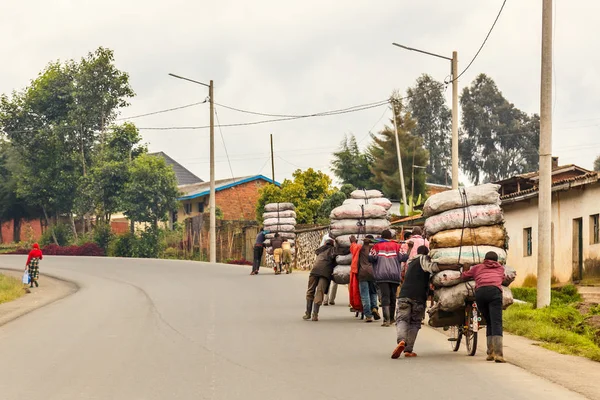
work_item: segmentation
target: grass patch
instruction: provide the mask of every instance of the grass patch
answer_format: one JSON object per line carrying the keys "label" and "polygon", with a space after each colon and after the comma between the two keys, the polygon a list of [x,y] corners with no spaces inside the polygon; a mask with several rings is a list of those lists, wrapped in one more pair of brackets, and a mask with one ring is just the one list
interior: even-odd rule
{"label": "grass patch", "polygon": [[581,301],[581,297],[574,286],[570,285],[561,288],[552,290],[552,298],[550,307],[535,310],[536,290],[532,288],[515,288],[511,290],[515,298],[528,302],[528,304],[514,304],[503,313],[503,324],[506,331],[535,340],[542,342],[541,346],[559,353],[586,357],[592,360],[600,362],[600,329],[589,324],[590,318],[600,313],[600,307],[591,307],[584,316],[575,306]]}
{"label": "grass patch", "polygon": [[24,295],[23,285],[21,281],[17,279],[0,274],[0,304],[6,302],[11,301]]}

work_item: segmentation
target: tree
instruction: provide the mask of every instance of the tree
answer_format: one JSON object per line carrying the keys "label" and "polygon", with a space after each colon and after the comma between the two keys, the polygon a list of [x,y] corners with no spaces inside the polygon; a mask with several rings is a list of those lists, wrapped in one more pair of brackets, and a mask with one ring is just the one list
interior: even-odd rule
{"label": "tree", "polygon": [[337,151],[333,153],[332,169],[336,177],[344,184],[350,184],[358,188],[369,189],[374,188],[373,178],[373,174],[370,169],[370,165],[372,161],[370,154],[359,149],[355,136],[351,135],[345,137]]}
{"label": "tree", "polygon": [[469,87],[464,88],[460,99],[462,110],[462,128],[460,134],[460,160],[462,168],[473,183],[478,184],[482,182],[497,181],[514,175],[537,170],[538,166],[539,126],[539,116],[534,114],[530,116],[518,109],[504,98],[493,80],[484,74],[480,74]]}
{"label": "tree", "polygon": [[168,166],[163,158],[145,154],[134,159],[130,168],[130,178],[125,186],[123,195],[125,214],[129,218],[136,221],[150,223],[153,229],[157,231],[159,221],[168,221],[168,212],[177,209],[177,198],[179,193],[175,174],[172,168]]}
{"label": "tree", "polygon": [[599,156],[595,159],[594,164],[593,168],[594,170],[595,171],[600,171],[600,156]]}
{"label": "tree", "polygon": [[[372,135],[373,142],[369,147],[368,151],[373,160],[371,170],[374,175],[374,181],[381,186],[384,193],[391,198],[401,198],[401,187],[396,148],[396,136],[394,128],[387,126],[376,135]],[[427,152],[422,146],[422,139],[409,133],[415,128],[415,122],[408,112],[404,112],[401,101],[394,101],[394,109],[398,126],[398,134],[402,157],[402,164],[406,189],[409,193],[412,186],[411,175],[413,165],[427,165],[429,156]],[[425,195],[425,174],[415,169],[414,193],[411,197],[416,198],[420,195]]]}
{"label": "tree", "polygon": [[328,225],[330,222],[330,215],[332,210],[342,205],[344,201],[350,197],[350,193],[356,189],[355,187],[349,184],[345,184],[338,190],[334,190],[332,194],[326,199],[322,202],[317,215],[317,223],[324,225]]}
{"label": "tree", "polygon": [[268,185],[260,189],[260,196],[258,201],[256,210],[260,221],[266,204],[278,202],[291,202],[296,206],[297,222],[301,224],[313,224],[318,223],[319,215],[319,210],[323,202],[334,192],[331,178],[323,172],[314,170],[310,168],[304,171],[298,169],[292,174],[293,180],[285,179],[280,188],[274,185]]}
{"label": "tree", "polygon": [[451,111],[446,105],[442,83],[435,81],[430,75],[424,74],[416,80],[415,86],[407,90],[408,99],[407,104],[407,110],[416,121],[416,126],[411,133],[422,138],[424,147],[429,151],[429,161],[427,167],[428,180],[433,183],[442,184],[448,184],[451,178],[449,172],[451,164]]}

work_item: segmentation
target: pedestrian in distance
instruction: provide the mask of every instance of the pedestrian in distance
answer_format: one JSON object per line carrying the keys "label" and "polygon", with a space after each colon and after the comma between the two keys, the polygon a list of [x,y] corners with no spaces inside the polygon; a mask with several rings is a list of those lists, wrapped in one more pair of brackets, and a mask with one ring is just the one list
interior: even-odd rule
{"label": "pedestrian in distance", "polygon": [[423,233],[422,228],[418,227],[414,227],[411,233],[410,238],[405,241],[408,247],[409,259],[411,259],[417,256],[417,251],[420,246],[426,246],[429,250],[429,241],[423,237]]}
{"label": "pedestrian in distance", "polygon": [[333,239],[328,239],[325,244],[316,250],[316,258],[312,269],[309,276],[308,287],[306,295],[306,310],[303,319],[306,320],[318,321],[318,316],[320,307],[323,302],[325,292],[327,289],[331,280],[335,263],[336,252]]}
{"label": "pedestrian in distance", "polygon": [[30,289],[35,285],[35,287],[39,287],[38,278],[39,280],[39,263],[41,259],[42,261],[43,256],[42,252],[39,247],[38,243],[33,243],[32,249],[29,253],[26,263],[26,270],[28,271],[30,279]]}
{"label": "pedestrian in distance", "polygon": [[[331,281],[330,284],[325,292],[325,295],[323,303],[324,306],[335,305],[335,301],[337,293],[338,285],[335,281]],[[335,240],[329,229],[328,231],[322,238],[320,246],[322,246],[329,240]]]}
{"label": "pedestrian in distance", "polygon": [[293,259],[292,255],[291,244],[287,239],[283,239],[282,248],[282,263],[286,272],[286,274],[288,274],[292,273],[292,259]]}
{"label": "pedestrian in distance", "polygon": [[381,319],[378,308],[377,302],[378,298],[373,266],[369,258],[372,245],[374,239],[372,235],[367,235],[363,240],[362,246],[357,244],[353,249],[351,245],[351,251],[353,255],[353,264],[356,262],[360,294],[365,322],[369,323]]}
{"label": "pedestrian in distance", "polygon": [[275,266],[274,267],[274,271],[276,275],[281,274],[282,268],[283,249],[282,248],[283,240],[279,233],[275,233],[274,237],[271,241],[271,246],[273,250],[273,257]]}
{"label": "pedestrian in distance", "polygon": [[252,271],[250,275],[256,275],[259,273],[259,269],[261,264],[264,250],[264,243],[266,239],[266,235],[270,232],[265,230],[261,227],[255,241],[253,255],[253,264]]}
{"label": "pedestrian in distance", "polygon": [[404,280],[397,302],[396,315],[397,345],[392,354],[391,359],[398,359],[404,350],[406,357],[415,357],[418,355],[413,352],[415,342],[423,320],[425,316],[426,303],[430,288],[429,284],[430,274],[423,269],[430,261],[428,255],[430,250],[425,246],[420,246],[417,250],[417,256],[409,261]]}
{"label": "pedestrian in distance", "polygon": [[473,266],[467,271],[462,273],[462,280],[475,280],[475,296],[478,310],[482,313],[487,323],[486,327],[487,345],[487,361],[494,361],[498,363],[504,363],[503,350],[503,332],[502,311],[503,299],[502,284],[504,277],[504,267],[498,261],[498,256],[496,252],[491,251],[485,254],[484,263]]}
{"label": "pedestrian in distance", "polygon": [[381,235],[382,239],[378,240],[371,249],[369,256],[369,260],[373,263],[374,276],[381,293],[381,300],[383,311],[383,321],[382,326],[387,327],[391,326],[391,321],[395,319],[396,293],[401,280],[401,263],[407,260],[407,254],[402,252],[400,245],[397,241],[392,240],[392,234],[390,230],[384,230]]}

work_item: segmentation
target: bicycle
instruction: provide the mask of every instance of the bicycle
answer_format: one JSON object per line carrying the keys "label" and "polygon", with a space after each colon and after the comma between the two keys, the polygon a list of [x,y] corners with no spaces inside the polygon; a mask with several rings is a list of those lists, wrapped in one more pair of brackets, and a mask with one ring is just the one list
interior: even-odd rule
{"label": "bicycle", "polygon": [[451,345],[451,349],[456,353],[460,348],[462,339],[464,336],[468,356],[475,356],[477,350],[478,330],[484,325],[478,311],[476,302],[472,301],[473,302],[467,302],[464,315],[464,321],[461,325],[457,325],[449,327],[451,336],[448,340]]}

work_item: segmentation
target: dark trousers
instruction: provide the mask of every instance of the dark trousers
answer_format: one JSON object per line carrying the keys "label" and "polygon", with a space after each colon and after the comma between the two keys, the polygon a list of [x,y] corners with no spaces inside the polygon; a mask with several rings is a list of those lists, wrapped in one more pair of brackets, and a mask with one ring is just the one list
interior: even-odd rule
{"label": "dark trousers", "polygon": [[487,323],[486,330],[486,336],[503,336],[502,313],[502,290],[494,286],[485,286],[477,289],[475,294],[477,306],[479,310],[483,315]]}
{"label": "dark trousers", "polygon": [[421,323],[425,316],[425,310],[426,306],[425,302],[406,298],[399,298],[397,302],[396,326],[397,330],[397,344],[404,340],[406,344],[405,351],[411,353],[413,350],[418,333],[421,328]]}
{"label": "dark trousers", "polygon": [[263,253],[264,249],[262,246],[255,246],[254,249],[253,260],[253,264],[252,271],[258,271],[260,267],[262,260]]}
{"label": "dark trousers", "polygon": [[382,282],[377,283],[381,293],[381,304],[383,307],[390,306],[395,308],[396,304],[396,294],[399,284],[400,283]]}
{"label": "dark trousers", "polygon": [[321,305],[325,296],[325,292],[329,286],[330,281],[327,278],[313,275],[310,275],[309,278],[307,291],[306,296],[307,301],[314,301],[314,304]]}

